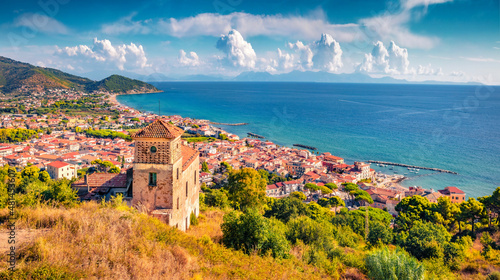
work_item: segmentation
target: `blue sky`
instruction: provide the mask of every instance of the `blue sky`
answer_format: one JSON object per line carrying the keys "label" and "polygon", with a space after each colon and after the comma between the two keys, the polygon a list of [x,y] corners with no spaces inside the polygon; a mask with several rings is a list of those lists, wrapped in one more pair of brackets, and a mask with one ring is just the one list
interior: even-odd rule
{"label": "blue sky", "polygon": [[475,81],[491,84],[500,84],[500,5],[498,0],[380,0],[365,1],[314,0],[302,1],[281,0],[273,1],[248,0],[104,1],[42,0],[38,1],[2,1],[0,12],[0,55],[42,66],[55,68],[93,78],[100,78],[111,73],[135,73],[143,75],[158,73],[173,77],[190,74],[224,75],[233,76],[245,71],[266,71],[274,74],[294,71],[326,71],[334,73],[362,72],[375,77],[388,76],[416,81],[435,80],[464,82]]}

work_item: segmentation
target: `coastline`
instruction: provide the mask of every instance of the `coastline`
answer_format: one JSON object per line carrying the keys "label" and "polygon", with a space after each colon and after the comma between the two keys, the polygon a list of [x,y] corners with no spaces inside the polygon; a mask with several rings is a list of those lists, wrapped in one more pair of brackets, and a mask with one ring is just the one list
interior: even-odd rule
{"label": "coastline", "polygon": [[[393,177],[395,175],[392,175],[383,173],[381,173],[391,177],[391,179],[386,183],[381,186],[377,186],[378,188],[387,189],[394,189],[402,191],[407,191],[410,189],[407,187],[403,187],[400,183],[405,180],[409,178],[405,176],[401,178]],[[118,106],[129,109],[135,110],[137,110],[129,106],[123,104],[117,101],[117,96],[122,95],[126,95],[124,94],[110,94],[108,100],[108,101],[116,106]],[[139,94],[147,94],[150,92],[146,92],[144,93],[136,93]],[[210,123],[214,123],[212,121],[208,120]],[[160,91],[158,92],[162,92],[164,91]]]}

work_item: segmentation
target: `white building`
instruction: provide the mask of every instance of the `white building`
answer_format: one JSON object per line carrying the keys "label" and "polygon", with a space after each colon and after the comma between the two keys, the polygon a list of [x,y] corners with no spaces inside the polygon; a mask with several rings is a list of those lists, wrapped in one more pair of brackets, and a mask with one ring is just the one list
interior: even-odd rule
{"label": "white building", "polygon": [[64,178],[71,179],[77,176],[77,172],[76,167],[68,163],[60,161],[54,161],[56,162],[52,162],[47,165],[47,171],[52,179],[57,179]]}

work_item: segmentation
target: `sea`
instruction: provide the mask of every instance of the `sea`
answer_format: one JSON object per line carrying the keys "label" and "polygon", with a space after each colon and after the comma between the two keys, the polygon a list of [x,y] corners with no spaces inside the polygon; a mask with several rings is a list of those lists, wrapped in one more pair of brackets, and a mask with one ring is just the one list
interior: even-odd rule
{"label": "sea", "polygon": [[371,84],[312,83],[299,82],[163,82],[154,84],[162,93],[123,95],[116,99],[121,103],[142,111],[202,119],[223,123],[249,123],[243,126],[219,126],[229,132],[244,138],[250,132],[263,136],[279,145],[301,144],[316,147],[319,153],[328,152],[344,158],[348,162],[374,160],[437,168],[457,172],[459,175],[422,170],[416,171],[401,167],[382,167],[372,163],[372,168],[387,174],[401,174],[409,178],[400,183],[405,186],[417,186],[437,190],[449,186],[459,187],[470,197],[489,195],[500,185],[500,87],[477,85]]}

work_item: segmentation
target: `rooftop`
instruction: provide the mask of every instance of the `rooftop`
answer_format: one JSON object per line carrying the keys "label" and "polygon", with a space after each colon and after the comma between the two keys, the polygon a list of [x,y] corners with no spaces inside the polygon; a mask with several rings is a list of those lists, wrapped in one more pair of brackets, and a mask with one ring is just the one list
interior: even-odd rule
{"label": "rooftop", "polygon": [[132,138],[158,138],[171,139],[176,138],[182,135],[185,131],[176,126],[168,123],[160,119],[158,119],[146,127],[132,135]]}

